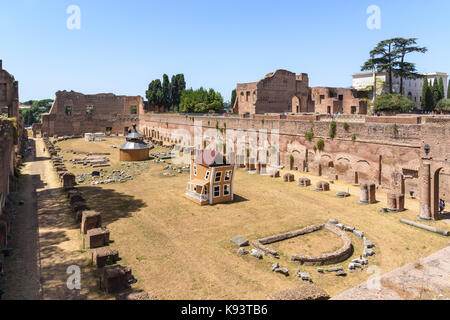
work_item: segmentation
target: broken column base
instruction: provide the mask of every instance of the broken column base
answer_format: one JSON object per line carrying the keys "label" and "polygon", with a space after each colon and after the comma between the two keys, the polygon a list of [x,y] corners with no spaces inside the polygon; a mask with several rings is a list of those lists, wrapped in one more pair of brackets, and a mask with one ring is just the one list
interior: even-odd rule
{"label": "broken column base", "polygon": [[99,248],[94,250],[92,253],[92,262],[99,268],[101,268],[107,265],[112,265],[116,263],[119,259],[119,254],[118,250],[114,250],[108,247],[102,247],[104,248]]}
{"label": "broken column base", "polygon": [[129,281],[132,276],[131,272],[131,268],[118,265],[116,266],[104,268],[101,281],[101,288],[105,290],[108,293],[112,293],[121,291],[129,288]]}
{"label": "broken column base", "polygon": [[105,246],[109,244],[110,232],[111,231],[102,228],[98,228],[96,229],[92,229],[87,232],[86,239],[86,248],[89,249],[97,248]]}

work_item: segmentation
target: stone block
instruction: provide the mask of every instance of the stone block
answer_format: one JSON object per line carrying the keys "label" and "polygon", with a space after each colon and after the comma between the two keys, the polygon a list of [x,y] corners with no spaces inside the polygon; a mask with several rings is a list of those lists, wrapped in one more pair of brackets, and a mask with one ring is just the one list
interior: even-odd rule
{"label": "stone block", "polygon": [[129,281],[132,276],[131,272],[131,268],[118,265],[116,266],[108,267],[103,270],[102,279],[102,286],[106,291],[108,293],[112,293],[121,291],[129,288]]}
{"label": "stone block", "polygon": [[110,235],[110,231],[102,228],[98,228],[96,229],[92,229],[88,231],[87,230],[86,241],[86,248],[91,249],[97,248],[105,246],[109,244]]}
{"label": "stone block", "polygon": [[249,245],[249,240],[241,236],[237,236],[230,240],[230,241],[240,247],[244,247]]}
{"label": "stone block", "polygon": [[92,229],[101,228],[102,224],[101,214],[97,212],[93,211],[85,211],[82,213],[81,230],[86,235],[88,231]]}
{"label": "stone block", "polygon": [[115,264],[119,259],[119,254],[118,250],[114,250],[109,247],[102,247],[104,248],[100,248],[93,250],[92,255],[92,262],[99,268],[109,265]]}

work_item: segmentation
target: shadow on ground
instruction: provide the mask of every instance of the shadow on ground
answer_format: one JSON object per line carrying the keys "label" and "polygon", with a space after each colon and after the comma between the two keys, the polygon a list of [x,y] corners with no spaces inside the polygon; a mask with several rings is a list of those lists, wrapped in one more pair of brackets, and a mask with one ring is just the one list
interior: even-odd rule
{"label": "shadow on ground", "polygon": [[81,191],[89,206],[93,210],[102,214],[102,220],[104,225],[109,224],[119,219],[129,217],[134,213],[147,206],[145,202],[132,196],[118,192],[114,190],[95,187],[80,187],[76,189]]}

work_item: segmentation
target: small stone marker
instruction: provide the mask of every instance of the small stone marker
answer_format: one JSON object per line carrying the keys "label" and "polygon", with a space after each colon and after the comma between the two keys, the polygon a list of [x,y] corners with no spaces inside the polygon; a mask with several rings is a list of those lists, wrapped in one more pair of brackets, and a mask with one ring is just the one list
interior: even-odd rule
{"label": "small stone marker", "polygon": [[241,236],[237,236],[230,240],[230,241],[240,247],[244,247],[249,245],[249,240]]}
{"label": "small stone marker", "polygon": [[331,219],[327,222],[330,224],[332,224],[337,225],[338,223],[338,221],[334,219]]}

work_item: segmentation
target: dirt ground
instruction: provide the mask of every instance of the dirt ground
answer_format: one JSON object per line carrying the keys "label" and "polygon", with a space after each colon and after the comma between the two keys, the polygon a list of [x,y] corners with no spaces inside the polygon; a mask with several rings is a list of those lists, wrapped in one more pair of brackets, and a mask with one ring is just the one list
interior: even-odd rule
{"label": "dirt ground", "polygon": [[[106,297],[97,290],[98,285],[95,271],[90,265],[89,255],[82,247],[81,237],[78,226],[74,221],[64,193],[56,174],[52,169],[47,152],[43,152],[43,141],[37,138],[36,147],[36,156],[29,154],[25,160],[19,181],[19,192],[15,195],[16,201],[24,200],[24,205],[18,207],[18,212],[12,228],[12,240],[9,245],[14,249],[10,257],[6,258],[5,265],[5,276],[2,280],[1,286],[5,293],[4,300],[35,300],[39,299],[54,300],[79,299],[97,299]],[[67,285],[67,268],[72,265],[80,266],[81,272],[81,290],[68,290]]]}
{"label": "dirt ground", "polygon": [[[232,203],[201,207],[185,198],[184,194],[189,177],[186,173],[167,178],[161,175],[164,165],[151,163],[150,168],[127,183],[80,187],[90,206],[102,214],[104,225],[111,231],[112,247],[118,249],[122,258],[121,264],[130,266],[138,282],[135,286],[160,299],[263,299],[276,292],[298,285],[300,281],[294,275],[297,268],[311,273],[314,283],[334,296],[368,279],[372,274],[365,271],[350,274],[345,278],[338,278],[332,274],[319,275],[314,267],[298,266],[289,261],[290,255],[298,252],[292,252],[296,242],[279,244],[284,254],[279,261],[280,265],[290,268],[291,277],[271,273],[271,264],[276,260],[266,257],[261,261],[248,256],[239,256],[230,241],[234,236],[241,235],[251,240],[324,222],[331,218],[364,231],[369,239],[376,244],[376,256],[369,259],[371,265],[379,266],[379,272],[383,274],[444,248],[448,243],[448,238],[398,223],[400,218],[417,220],[419,203],[417,199],[406,199],[407,212],[395,214],[383,214],[378,211],[386,204],[386,191],[377,192],[379,203],[366,206],[359,205],[359,188],[338,181],[331,185],[331,192],[322,193],[313,191],[313,187],[301,188],[294,183],[285,183],[280,179],[272,179],[267,176],[251,175],[240,169],[236,174],[235,185],[236,200]],[[298,248],[320,253],[341,245],[340,240],[324,232],[299,240]],[[111,152],[111,157],[118,156],[118,151],[111,148],[111,140],[90,145],[76,140],[59,143],[62,148],[74,149],[81,144],[84,151]],[[352,258],[359,257],[363,251],[362,240],[351,234],[354,250]],[[346,191],[352,194],[351,198],[339,199],[334,196],[337,191]],[[449,225],[441,221],[432,224],[445,229]],[[305,174],[293,171],[297,179]],[[310,176],[313,184],[321,178]]]}

